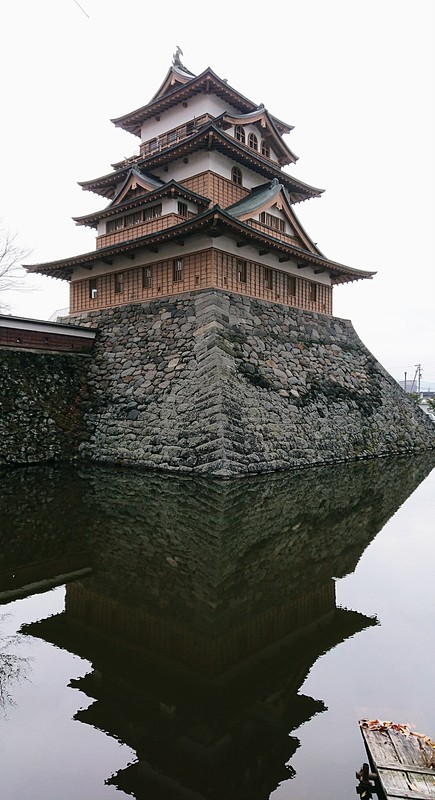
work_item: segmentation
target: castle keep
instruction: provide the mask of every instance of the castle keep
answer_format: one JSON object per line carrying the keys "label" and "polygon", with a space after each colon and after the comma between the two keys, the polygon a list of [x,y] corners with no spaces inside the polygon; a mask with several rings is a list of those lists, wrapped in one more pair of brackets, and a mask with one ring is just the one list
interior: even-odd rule
{"label": "castle keep", "polygon": [[27,267],[31,271],[70,281],[70,322],[99,330],[88,378],[89,399],[85,408],[86,433],[79,451],[84,458],[183,471],[201,471],[222,476],[426,449],[434,444],[434,430],[359,340],[349,322],[332,317],[332,294],[335,284],[370,278],[374,274],[329,260],[301,226],[294,209],[299,202],[319,196],[322,191],[292,177],[289,170],[297,158],[283,138],[293,129],[220,79],[209,67],[197,77],[182,65],[178,50],[163,83],[148,104],[112,121],[141,139],[138,153],[114,165],[110,173],[80,184],[109,201],[103,209],[75,219],[76,223],[96,229],[96,249],[81,255]]}
{"label": "castle keep", "polygon": [[296,219],[294,205],[320,195],[321,191],[290,176],[283,168],[298,159],[282,138],[293,128],[237,92],[209,68],[197,77],[183,67],[177,56],[159,90],[148,104],[112,122],[140,138],[139,154],[115,164],[111,173],[79,184],[110,201],[104,209],[75,219],[76,223],[96,229],[96,251],[28,268],[33,271],[71,281],[70,314],[212,288],[331,315],[333,285],[370,277],[373,273],[353,269],[326,259]]}

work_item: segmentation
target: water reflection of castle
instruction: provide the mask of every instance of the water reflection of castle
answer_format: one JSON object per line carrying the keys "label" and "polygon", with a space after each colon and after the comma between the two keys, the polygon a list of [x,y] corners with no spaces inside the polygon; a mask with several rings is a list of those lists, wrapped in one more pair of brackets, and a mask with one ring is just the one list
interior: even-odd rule
{"label": "water reflection of castle", "polygon": [[356,612],[336,607],[334,578],[352,572],[367,545],[430,470],[430,459],[426,456],[408,461],[378,461],[228,482],[202,481],[111,470],[80,472],[90,511],[89,526],[94,573],[67,586],[65,613],[24,627],[26,632],[50,641],[92,662],[92,672],[70,683],[95,701],[75,717],[123,741],[135,750],[139,761],[110,777],[108,782],[139,798],[222,798],[266,799],[278,783],[293,775],[287,764],[299,742],[289,733],[324,707],[322,702],[297,693],[311,667],[322,653],[377,621]]}

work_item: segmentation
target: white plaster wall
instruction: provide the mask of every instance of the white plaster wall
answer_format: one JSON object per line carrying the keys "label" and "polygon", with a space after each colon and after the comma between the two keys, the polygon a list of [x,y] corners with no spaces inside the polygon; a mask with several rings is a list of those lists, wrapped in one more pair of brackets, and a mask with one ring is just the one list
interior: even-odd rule
{"label": "white plaster wall", "polygon": [[171,163],[168,172],[162,167],[157,167],[152,170],[153,175],[165,182],[167,182],[172,179],[178,181],[191,177],[204,171],[211,169],[210,164],[210,152],[198,151],[188,156],[188,161],[186,164],[181,158]]}
{"label": "white plaster wall", "polygon": [[269,183],[268,179],[233,160],[227,156],[216,151],[199,151],[192,154],[187,157],[188,161],[184,163],[183,159],[179,159],[171,163],[167,173],[162,166],[152,170],[153,174],[164,182],[168,182],[171,179],[179,181],[189,178],[204,171],[210,170],[230,180],[232,167],[237,165],[242,170],[243,184],[245,188],[251,189],[259,185]]}
{"label": "white plaster wall", "polygon": [[238,113],[234,107],[227,104],[225,101],[213,94],[200,94],[186,101],[188,107],[183,107],[182,103],[171,109],[160,114],[160,120],[158,121],[154,118],[146,120],[142,125],[141,134],[141,141],[144,142],[156,137],[188,121],[207,113],[215,117],[220,115],[226,111],[229,113]]}

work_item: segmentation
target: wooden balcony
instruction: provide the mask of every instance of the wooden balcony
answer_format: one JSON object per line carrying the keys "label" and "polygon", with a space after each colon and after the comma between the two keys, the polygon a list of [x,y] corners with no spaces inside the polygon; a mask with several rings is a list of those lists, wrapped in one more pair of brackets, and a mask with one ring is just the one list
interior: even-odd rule
{"label": "wooden balcony", "polygon": [[185,218],[175,213],[170,213],[136,225],[131,226],[127,228],[122,228],[114,232],[98,236],[96,240],[96,249],[103,248],[131,240],[168,228],[186,221]]}
{"label": "wooden balcony", "polygon": [[195,133],[204,125],[213,120],[213,116],[209,114],[204,114],[199,117],[189,121],[180,126],[172,129],[159,136],[145,142],[140,145],[140,157],[145,157],[165,149],[181,141]]}

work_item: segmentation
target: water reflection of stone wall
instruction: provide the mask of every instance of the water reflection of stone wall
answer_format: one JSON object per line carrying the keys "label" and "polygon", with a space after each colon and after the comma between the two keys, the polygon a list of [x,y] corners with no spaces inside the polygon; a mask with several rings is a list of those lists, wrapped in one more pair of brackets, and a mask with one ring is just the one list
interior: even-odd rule
{"label": "water reflection of stone wall", "polygon": [[298,743],[288,733],[325,708],[322,702],[298,693],[311,666],[323,653],[376,621],[356,612],[335,607],[334,578],[353,570],[366,546],[434,466],[434,457],[422,456],[411,460],[377,461],[227,482],[199,480],[113,469],[81,470],[70,476],[79,486],[88,515],[86,523],[94,567],[93,575],[67,586],[65,612],[25,627],[24,631],[52,642],[92,662],[92,670],[70,683],[95,701],[74,717],[130,745],[137,752],[138,762],[112,776],[108,782],[140,799],[150,797],[266,800],[277,784],[293,775],[287,765]]}
{"label": "water reflection of stone wall", "polygon": [[429,455],[406,459],[374,461],[310,469],[305,471],[224,482],[159,476],[126,471],[99,471],[89,475],[88,486],[92,507],[102,513],[98,532],[100,569],[95,581],[112,596],[120,596],[129,603],[144,602],[143,578],[146,574],[145,593],[149,609],[175,604],[178,620],[191,618],[189,609],[201,605],[205,625],[212,616],[215,626],[220,618],[223,628],[243,613],[248,614],[301,588],[306,592],[323,584],[333,575],[339,577],[353,570],[363,550],[391,515],[428,473],[435,457]]}
{"label": "water reflection of stone wall", "polygon": [[90,564],[88,522],[89,516],[86,495],[82,490],[84,482],[76,472],[70,469],[52,465],[0,469],[0,592],[16,588],[85,566]]}

